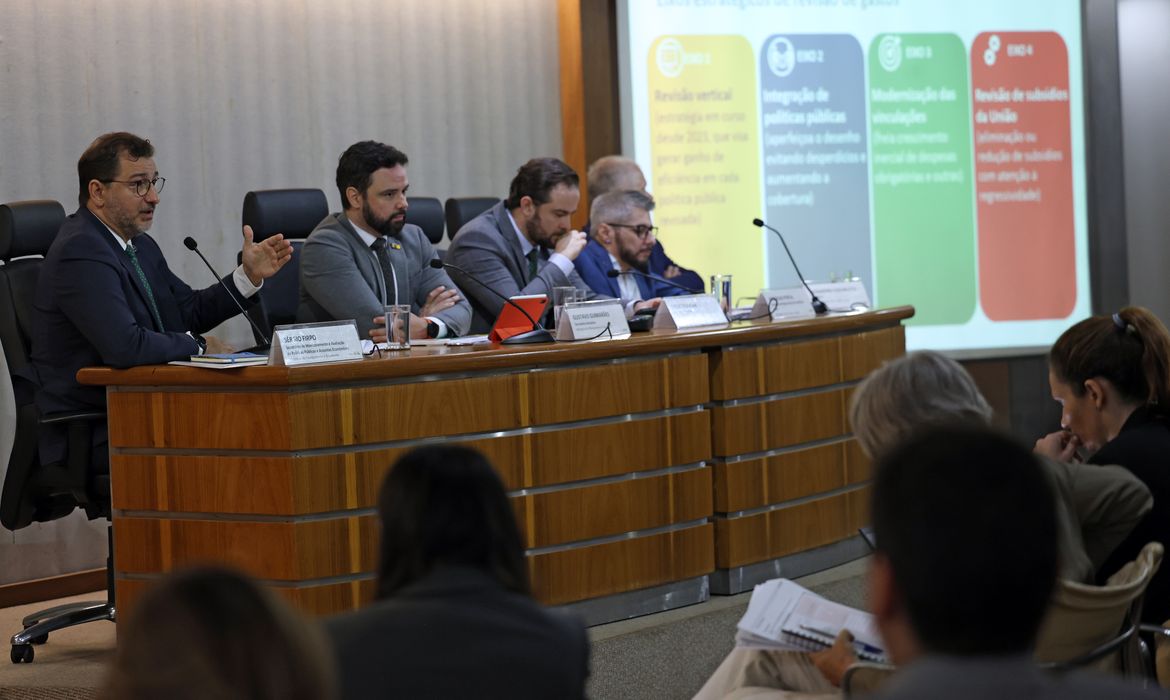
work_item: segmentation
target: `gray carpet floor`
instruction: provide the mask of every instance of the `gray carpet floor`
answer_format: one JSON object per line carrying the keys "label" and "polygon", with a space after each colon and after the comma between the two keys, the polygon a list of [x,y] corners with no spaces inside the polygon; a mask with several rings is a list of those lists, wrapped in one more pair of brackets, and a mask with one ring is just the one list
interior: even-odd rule
{"label": "gray carpet floor", "polygon": [[[698,690],[733,646],[736,623],[746,608],[750,593],[733,596],[716,596],[702,604],[591,628],[592,652],[589,697],[599,700],[621,700],[689,698]],[[34,664],[13,665],[0,659],[0,700],[87,700],[101,681],[115,645],[115,625],[102,622],[55,632],[47,645],[38,648]],[[832,600],[864,609],[863,589],[864,559],[796,580],[803,585]],[[94,598],[94,594],[52,602],[0,610],[0,634],[5,642],[24,615],[60,602]]]}

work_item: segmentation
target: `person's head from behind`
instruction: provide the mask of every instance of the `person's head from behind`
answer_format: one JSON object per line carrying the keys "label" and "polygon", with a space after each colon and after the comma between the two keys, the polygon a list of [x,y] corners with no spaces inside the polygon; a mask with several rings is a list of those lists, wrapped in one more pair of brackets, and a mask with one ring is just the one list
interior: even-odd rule
{"label": "person's head from behind", "polygon": [[170,576],[143,595],[127,620],[119,620],[118,651],[100,697],[123,700],[169,697],[178,700],[215,697],[232,700],[301,699],[328,698],[334,696],[331,657],[319,630],[242,575],[222,568],[193,569]]}
{"label": "person's head from behind", "polygon": [[126,132],[112,132],[100,136],[89,145],[78,161],[79,206],[86,207],[118,234],[127,240],[150,229],[165,179],[159,177],[154,158],[154,148],[150,141]]}
{"label": "person's head from behind", "polygon": [[552,248],[557,240],[571,229],[571,216],[576,210],[580,201],[579,178],[575,171],[567,164],[557,158],[533,158],[520,167],[512,181],[505,205],[511,212],[518,226],[532,244]]}
{"label": "person's head from behind", "polygon": [[985,426],[990,423],[992,411],[971,377],[956,361],[930,350],[911,353],[887,363],[867,376],[856,388],[850,405],[850,419],[858,444],[867,455],[875,457],[910,434],[928,425],[953,424]]}
{"label": "person's head from behind", "polygon": [[374,141],[363,141],[350,146],[340,157],[336,173],[336,182],[346,215],[365,230],[377,235],[395,235],[405,226],[408,207],[407,196],[409,185],[406,169],[409,160],[405,154],[392,146]]}
{"label": "person's head from behind", "polygon": [[600,158],[590,165],[587,171],[587,185],[589,197],[592,202],[608,192],[630,190],[645,191],[647,184],[644,174],[634,160],[619,155],[609,155]]}
{"label": "person's head from behind", "polygon": [[1089,451],[1095,451],[1114,437],[1135,408],[1149,406],[1160,412],[1170,411],[1170,335],[1161,321],[1148,310],[1140,307],[1126,307],[1116,314],[1095,316],[1082,320],[1065,331],[1049,352],[1049,379],[1053,398],[1062,405],[1061,427],[1072,432]]}
{"label": "person's head from behind", "polygon": [[1055,584],[1057,571],[1057,522],[1053,494],[1037,460],[1023,446],[989,429],[953,426],[929,428],[886,452],[875,467],[871,509],[877,548],[871,562],[869,603],[894,662],[905,664],[925,653],[957,656],[1025,654],[1032,646]]}
{"label": "person's head from behind", "polygon": [[653,198],[641,190],[610,191],[592,201],[590,217],[593,224],[592,235],[606,250],[618,260],[624,269],[634,269],[647,272],[650,257],[657,239],[650,214],[655,205]]}
{"label": "person's head from behind", "polygon": [[480,569],[494,578],[506,589],[523,594],[530,592],[523,548],[514,514],[501,480],[485,457],[472,449],[456,446],[431,446],[417,449],[402,456],[393,466],[382,485],[378,505],[381,522],[381,543],[377,598],[387,598],[443,565],[465,566]]}

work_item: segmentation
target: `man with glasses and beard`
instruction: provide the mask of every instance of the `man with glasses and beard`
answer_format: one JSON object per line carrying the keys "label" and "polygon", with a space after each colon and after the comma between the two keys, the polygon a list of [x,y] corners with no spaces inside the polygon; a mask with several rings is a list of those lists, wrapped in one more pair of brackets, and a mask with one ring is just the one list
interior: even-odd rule
{"label": "man with glasses and beard", "polygon": [[336,180],[344,210],[326,217],[305,241],[300,257],[300,299],[297,314],[297,322],[316,322],[355,318],[360,335],[383,343],[386,339],[386,329],[382,317],[386,305],[398,304],[411,305],[410,335],[414,338],[453,337],[467,332],[471,317],[471,308],[444,270],[430,267],[430,261],[438,258],[428,238],[418,226],[406,224],[408,180],[406,170],[407,156],[392,146],[366,140],[348,147],[338,162]]}
{"label": "man with glasses and beard", "polygon": [[[619,297],[629,314],[638,308],[658,305],[658,297],[685,294],[686,290],[651,279],[635,272],[649,273],[649,262],[657,241],[657,227],[652,224],[650,214],[655,205],[653,198],[642,190],[609,191],[593,201],[590,213],[592,228],[592,238],[575,262],[578,272],[588,285],[598,293]],[[615,277],[608,276],[612,269],[622,273]]]}
{"label": "man with glasses and beard", "polygon": [[[100,135],[84,152],[78,162],[80,208],[63,223],[45,257],[35,292],[30,363],[25,372],[36,386],[35,401],[42,414],[106,408],[105,387],[79,385],[75,375],[81,367],[101,365],[123,368],[188,359],[191,355],[232,350],[214,338],[199,336],[240,312],[236,301],[247,305],[265,278],[272,277],[291,257],[291,246],[280,234],[254,244],[251,227],[243,227],[242,265],[218,283],[196,292],[171,272],[157,243],[148,233],[166,180],[158,174],[151,142],[124,131]],[[64,430],[46,424],[40,431],[40,451],[42,462],[57,462],[65,456],[66,438]],[[92,463],[97,473],[104,473],[108,464],[105,425],[95,426]]]}
{"label": "man with glasses and beard", "polygon": [[472,332],[487,333],[505,305],[501,296],[547,294],[550,298],[554,287],[576,286],[590,299],[598,296],[578,275],[573,264],[588,240],[583,232],[571,229],[570,217],[577,209],[580,199],[579,178],[570,166],[557,158],[535,158],[522,165],[511,182],[508,198],[469,221],[456,233],[447,252],[447,261],[470,272],[481,284],[469,279],[462,286],[468,292],[474,313]]}

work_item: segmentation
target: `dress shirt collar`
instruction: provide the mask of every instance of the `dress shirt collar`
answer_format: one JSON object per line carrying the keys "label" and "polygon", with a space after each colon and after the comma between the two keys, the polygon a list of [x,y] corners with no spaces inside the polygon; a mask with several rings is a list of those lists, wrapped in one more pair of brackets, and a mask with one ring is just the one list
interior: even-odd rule
{"label": "dress shirt collar", "polygon": [[115,232],[103,221],[94,214],[94,218],[98,220],[110,234],[118,244],[124,252],[128,246],[128,242]]}
{"label": "dress shirt collar", "polygon": [[367,247],[371,247],[379,237],[367,231],[346,215],[345,216],[363,242]]}
{"label": "dress shirt collar", "polygon": [[513,230],[520,244],[522,255],[526,258],[530,251],[535,247],[528,239],[519,228],[515,220],[510,211],[505,208],[505,211],[511,224]]}

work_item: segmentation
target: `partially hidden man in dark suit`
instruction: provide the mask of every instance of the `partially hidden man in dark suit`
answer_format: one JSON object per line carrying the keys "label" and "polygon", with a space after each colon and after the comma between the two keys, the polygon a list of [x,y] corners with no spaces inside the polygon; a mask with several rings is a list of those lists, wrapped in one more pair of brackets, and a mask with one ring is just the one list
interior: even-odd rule
{"label": "partially hidden man in dark suit", "polygon": [[[631,159],[615,155],[601,157],[589,166],[587,173],[587,187],[591,203],[610,191],[635,190],[646,191],[647,185],[645,177],[637,163]],[[668,256],[661,242],[655,239],[648,261],[647,271],[663,277],[701,293],[705,288],[702,278],[695,272],[679,265]],[[590,221],[584,230],[592,236],[596,223],[591,214]]]}
{"label": "partially hidden man in dark suit", "polygon": [[[654,207],[654,199],[641,190],[610,191],[592,201],[590,215],[593,226],[591,239],[575,262],[578,272],[588,285],[597,292],[620,298],[629,311],[639,301],[656,300],[660,297],[686,294],[684,290],[661,281],[648,278],[634,272],[649,273],[648,263],[656,239],[656,227],[652,224],[650,213]],[[616,277],[608,276],[613,269],[623,274]]]}
{"label": "partially hidden man in dark suit", "polygon": [[336,179],[345,211],[327,216],[306,240],[300,256],[300,300],[297,313],[299,323],[355,318],[360,335],[383,343],[387,332],[382,317],[385,305],[402,304],[411,306],[410,336],[420,339],[463,335],[470,326],[471,308],[443,269],[430,268],[430,261],[438,258],[428,238],[418,226],[406,224],[408,178],[406,173],[407,155],[389,145],[365,140],[349,147],[339,159]]}
{"label": "partially hidden man in dark suit", "polygon": [[1013,440],[984,429],[938,428],[918,435],[882,456],[875,465],[871,509],[876,548],[871,562],[869,602],[888,652],[899,668],[881,690],[870,697],[881,700],[1008,698],[1065,699],[1159,697],[1118,679],[1078,672],[1051,675],[1036,667],[1030,655],[1054,586],[1058,568],[1057,517],[1053,491],[1037,460]]}
{"label": "partially hidden man in dark suit", "polygon": [[[79,385],[75,377],[81,367],[103,365],[121,368],[179,360],[197,354],[232,350],[215,338],[199,336],[240,311],[220,283],[195,292],[170,270],[157,244],[148,233],[165,179],[159,176],[153,157],[154,147],[146,140],[124,131],[102,135],[89,146],[78,162],[80,209],[66,220],[45,257],[35,293],[30,378],[37,386],[35,402],[42,413],[106,408],[105,387]],[[277,272],[291,257],[291,245],[279,235],[254,244],[250,227],[245,226],[241,265],[222,281],[246,304],[264,280]],[[65,435],[42,431],[41,458],[48,463],[64,457]],[[107,465],[104,429],[95,430],[94,461],[98,471]]]}
{"label": "partially hidden man in dark suit", "polygon": [[589,643],[583,626],[577,619],[545,609],[532,600],[518,527],[500,479],[483,455],[463,447],[433,446],[410,452],[396,463],[383,483],[378,505],[382,529],[377,600],[367,608],[327,620],[326,628],[333,644],[342,700],[395,698],[582,699],[588,671]]}
{"label": "partially hidden man in dark suit", "polygon": [[479,280],[480,284],[455,271],[461,288],[467,295],[473,311],[472,333],[487,333],[506,303],[499,296],[546,294],[551,297],[554,286],[574,286],[584,291],[589,299],[599,296],[578,276],[573,263],[587,242],[585,234],[571,229],[570,218],[577,208],[580,198],[578,175],[566,164],[556,158],[535,158],[522,165],[511,183],[508,198],[469,221],[456,233],[447,252],[446,261],[467,270]]}

